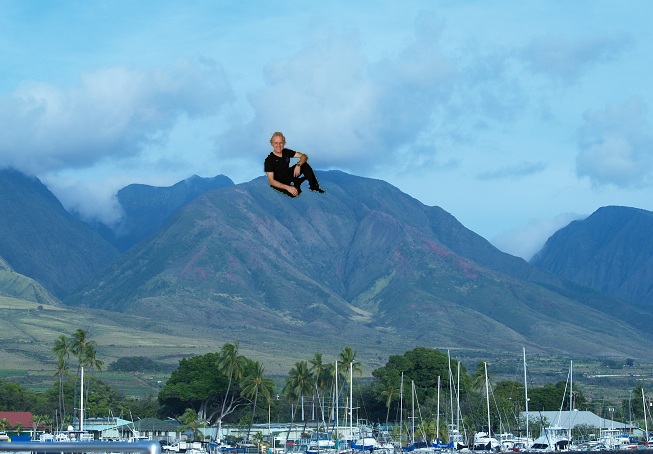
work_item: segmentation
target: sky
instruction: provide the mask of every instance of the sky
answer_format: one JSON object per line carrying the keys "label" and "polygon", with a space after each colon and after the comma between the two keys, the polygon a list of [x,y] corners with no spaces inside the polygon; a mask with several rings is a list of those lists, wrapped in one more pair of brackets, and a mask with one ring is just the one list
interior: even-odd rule
{"label": "sky", "polygon": [[338,169],[355,175],[385,180],[428,206],[440,206],[500,249],[528,260],[554,231],[609,204],[653,210],[653,135],[651,107],[653,103],[653,4],[646,0],[477,0],[328,1],[136,0],[0,0],[0,167],[12,167],[36,176],[71,210],[112,225],[122,216],[114,193],[132,182],[166,187],[194,175],[208,177],[223,174],[240,184],[261,176],[272,132],[283,131],[289,148],[308,154],[311,165],[318,170]]}

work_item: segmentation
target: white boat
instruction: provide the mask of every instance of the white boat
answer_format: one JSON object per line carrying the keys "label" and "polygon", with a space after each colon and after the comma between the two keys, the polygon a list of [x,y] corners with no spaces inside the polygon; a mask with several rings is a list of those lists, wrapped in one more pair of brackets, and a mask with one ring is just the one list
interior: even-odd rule
{"label": "white boat", "polygon": [[618,450],[633,449],[637,447],[635,443],[634,447],[632,447],[633,443],[631,443],[629,436],[617,429],[601,429],[598,442],[603,445],[610,450]]}
{"label": "white boat", "polygon": [[497,439],[491,436],[485,432],[479,432],[475,434],[474,438],[473,451],[495,452],[499,452],[501,445]]}
{"label": "white boat", "polygon": [[544,451],[563,451],[568,449],[570,442],[568,435],[568,430],[569,429],[557,426],[552,426],[543,428],[543,433],[536,439],[530,447],[529,451],[541,452]]}
{"label": "white boat", "polygon": [[490,392],[488,375],[487,370],[487,363],[484,363],[486,396],[488,432],[477,432],[474,437],[474,441],[472,449],[475,451],[496,452],[500,450],[500,444],[498,440],[491,436],[490,405]]}
{"label": "white boat", "polygon": [[[539,438],[536,439],[530,447],[528,451],[568,451],[571,445],[571,428],[566,428],[556,425],[554,426],[544,427]],[[573,361],[570,362],[569,377],[569,407],[572,412],[574,408],[573,401],[573,393],[570,391],[573,390]],[[558,416],[556,424],[560,424],[560,412]],[[563,395],[563,402],[565,398]]]}
{"label": "white boat", "polygon": [[458,451],[459,450],[467,449],[468,447],[465,438],[455,426],[450,425],[448,430],[449,438],[449,447],[454,449]]}

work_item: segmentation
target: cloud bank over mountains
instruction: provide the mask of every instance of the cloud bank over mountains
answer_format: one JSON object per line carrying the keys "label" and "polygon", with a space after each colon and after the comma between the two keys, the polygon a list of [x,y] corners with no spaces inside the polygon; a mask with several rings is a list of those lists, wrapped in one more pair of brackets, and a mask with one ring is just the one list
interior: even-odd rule
{"label": "cloud bank over mountains", "polygon": [[653,15],[647,6],[631,0],[615,4],[581,1],[568,4],[496,2],[491,9],[479,2],[334,2],[318,4],[262,2],[256,11],[231,3],[199,1],[190,5],[169,1],[96,5],[63,1],[44,9],[35,2],[4,1],[0,24],[8,38],[0,44],[7,72],[0,79],[0,164],[38,175],[68,208],[110,223],[122,216],[113,194],[120,188],[132,182],[166,186],[196,174],[203,176],[226,175],[240,183],[260,176],[271,132],[284,131],[289,147],[306,152],[317,169],[335,169],[386,180],[426,204],[442,206],[471,229],[492,240],[524,229],[523,244],[511,240],[501,244],[507,252],[533,249],[536,234],[570,213],[590,213],[600,206],[614,204],[653,209],[650,193],[653,152],[650,106],[653,96],[643,75],[650,72],[653,41],[649,25]]}

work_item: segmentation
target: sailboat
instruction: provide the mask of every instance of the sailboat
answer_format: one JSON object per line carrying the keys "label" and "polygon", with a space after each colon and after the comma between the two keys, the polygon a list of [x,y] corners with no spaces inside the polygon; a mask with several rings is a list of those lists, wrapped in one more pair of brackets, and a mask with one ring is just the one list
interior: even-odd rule
{"label": "sailboat", "polygon": [[529,405],[528,390],[527,371],[526,354],[525,347],[523,347],[523,365],[524,387],[525,411],[525,434],[516,437],[511,433],[505,433],[497,434],[497,438],[501,444],[501,451],[507,451],[518,452],[527,451],[533,441],[530,437],[529,424]]}
{"label": "sailboat", "polygon": [[[571,428],[565,428],[558,425],[543,427],[541,435],[534,441],[529,450],[532,451],[559,451],[568,450],[571,443]],[[569,405],[570,411],[573,411],[573,360],[570,364],[569,378],[570,386]],[[559,424],[560,414],[562,410],[562,404],[558,416],[558,420],[557,424]],[[563,403],[565,397],[563,395]]]}
{"label": "sailboat", "polygon": [[479,432],[475,434],[474,441],[473,450],[476,451],[496,452],[500,450],[501,445],[497,439],[491,436],[490,402],[489,383],[487,372],[487,362],[484,363],[485,373],[485,380],[487,403],[487,417],[488,429],[487,433],[483,432]]}
{"label": "sailboat", "polygon": [[449,440],[445,447],[457,450],[462,450],[468,447],[466,443],[464,435],[460,431],[460,419],[461,415],[460,408],[460,361],[458,361],[457,372],[456,397],[456,421],[454,424],[454,406],[453,402],[454,390],[453,386],[454,380],[451,368],[451,360],[449,351],[447,351],[448,361],[449,384],[450,396],[450,407],[451,421],[448,427],[448,432]]}

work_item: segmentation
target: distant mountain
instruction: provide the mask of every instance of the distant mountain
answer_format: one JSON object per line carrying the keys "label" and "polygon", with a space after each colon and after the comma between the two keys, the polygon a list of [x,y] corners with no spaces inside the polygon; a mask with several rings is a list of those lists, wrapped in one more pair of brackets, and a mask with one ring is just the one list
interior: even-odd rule
{"label": "distant mountain", "polygon": [[118,251],[103,239],[87,225],[70,215],[52,193],[36,177],[29,177],[17,171],[9,169],[0,169],[0,255],[13,270],[22,275],[36,280],[56,296],[60,297],[79,286],[119,256]]}
{"label": "distant mountain", "polygon": [[542,250],[531,260],[532,264],[580,284],[600,291],[617,298],[653,308],[653,212],[629,207],[610,206],[599,209],[586,219],[574,222],[556,232],[545,244]]}
{"label": "distant mountain", "polygon": [[322,195],[307,191],[295,200],[271,190],[263,178],[203,194],[174,215],[162,229],[127,252],[92,283],[66,303],[142,315],[157,314],[177,324],[190,324],[255,340],[276,351],[302,347],[303,340],[318,340],[324,344],[375,346],[380,353],[400,352],[415,345],[487,350],[516,348],[525,344],[544,352],[636,356],[643,342],[651,342],[652,314],[566,281],[501,252],[438,207],[427,207],[387,183],[333,171],[319,174],[328,194]]}
{"label": "distant mountain", "polygon": [[202,178],[196,175],[168,187],[157,187],[140,184],[131,184],[118,191],[117,199],[125,214],[117,226],[108,226],[101,224],[95,224],[96,228],[101,235],[118,249],[123,252],[155,232],[173,215],[186,204],[201,194],[208,191],[234,185],[233,181],[224,175],[220,175],[210,178]]}
{"label": "distant mountain", "polygon": [[31,302],[42,304],[54,305],[58,304],[58,300],[54,297],[40,284],[32,279],[15,272],[6,262],[5,260],[0,257],[0,296],[15,298]]}

